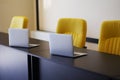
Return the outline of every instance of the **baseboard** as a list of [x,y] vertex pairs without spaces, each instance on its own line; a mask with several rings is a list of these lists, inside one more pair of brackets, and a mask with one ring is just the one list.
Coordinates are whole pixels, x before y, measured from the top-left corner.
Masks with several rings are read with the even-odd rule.
[[[31,37],[34,38],[43,40],[48,41],[49,39],[49,33],[50,33],[52,32],[40,31],[31,31]],[[98,43],[98,39],[87,37],[86,40],[86,42],[97,43]]]
[[40,40],[49,41],[49,32],[41,31],[31,31],[30,36],[32,38],[39,39]]

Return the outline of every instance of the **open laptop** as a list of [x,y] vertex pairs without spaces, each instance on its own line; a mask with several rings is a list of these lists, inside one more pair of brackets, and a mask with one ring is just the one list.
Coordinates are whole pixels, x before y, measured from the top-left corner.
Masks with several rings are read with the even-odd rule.
[[8,29],[9,37],[9,46],[21,47],[30,48],[39,46],[39,44],[29,44],[29,33],[28,29],[18,29],[14,28],[10,28]]
[[64,56],[69,57],[74,57],[72,58],[77,57],[83,56],[88,54],[85,52],[74,52],[73,41],[72,42],[73,38],[72,40],[72,35],[63,34],[59,34],[51,33],[49,36],[49,40],[50,52],[51,54],[56,55]]

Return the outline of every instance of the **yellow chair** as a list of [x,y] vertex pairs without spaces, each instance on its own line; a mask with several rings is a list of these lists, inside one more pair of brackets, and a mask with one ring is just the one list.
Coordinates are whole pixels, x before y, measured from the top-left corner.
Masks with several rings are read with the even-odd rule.
[[120,55],[120,20],[112,20],[110,21],[105,21],[102,23],[100,35],[99,41],[98,48],[100,52],[103,52],[111,54]]
[[85,47],[86,38],[87,26],[86,21],[84,19],[74,18],[63,18],[59,19],[57,27],[56,32],[62,34],[71,34],[73,37],[73,45],[76,47],[81,48]]
[[12,19],[10,26],[10,28],[19,28],[20,29],[27,28],[28,22],[28,21],[27,17],[23,16],[14,16]]

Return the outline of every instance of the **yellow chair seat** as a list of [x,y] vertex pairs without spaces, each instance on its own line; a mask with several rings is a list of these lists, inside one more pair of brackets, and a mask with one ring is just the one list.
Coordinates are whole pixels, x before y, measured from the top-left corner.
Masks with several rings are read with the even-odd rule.
[[99,47],[100,51],[101,51],[112,54],[119,55],[120,55],[120,37],[118,38],[114,38],[106,39],[105,41],[101,41],[101,46]]

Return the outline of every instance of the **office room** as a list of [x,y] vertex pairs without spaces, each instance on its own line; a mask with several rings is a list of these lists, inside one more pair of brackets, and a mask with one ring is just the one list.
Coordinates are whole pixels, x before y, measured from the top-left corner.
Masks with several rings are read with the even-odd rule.
[[[81,80],[79,79],[86,80],[111,80],[111,79],[115,80],[119,80],[120,78],[120,72],[118,63],[120,53],[119,49],[120,41],[119,37],[120,29],[119,31],[120,19],[120,11],[119,6],[120,0],[65,0],[9,0],[0,0],[0,14],[1,12],[0,19],[0,42],[1,52],[6,49],[10,50],[13,55],[17,50],[19,54],[20,53],[23,53],[23,55],[18,55],[19,56],[24,56],[24,59],[22,60],[22,57],[18,58],[19,60],[15,62],[11,60],[15,60],[17,59],[17,54],[16,56],[15,54],[16,58],[11,57],[7,60],[5,58],[3,59],[4,54],[0,54],[0,64],[5,66],[1,66],[0,65],[0,70],[4,70],[0,72],[0,80],[54,80]],[[79,19],[85,21],[85,25],[86,29],[84,37],[85,37],[84,42],[82,42],[83,46],[81,47],[76,46],[74,39],[73,40],[73,45],[75,46],[75,50],[79,52],[80,51],[84,51],[88,53],[87,56],[80,57],[76,58],[70,58],[59,56],[51,56],[50,51],[50,46],[49,42],[50,34],[54,34],[59,33],[58,26],[59,21],[63,18],[64,19]],[[17,47],[17,49],[16,50],[16,46],[11,48],[9,40],[9,30],[11,26],[12,18],[15,16],[24,16],[28,18],[27,28],[29,31],[30,43],[40,44],[38,46],[31,48]],[[14,63],[22,63],[17,65],[20,65],[16,66],[17,64],[14,64],[16,68],[17,68],[16,77],[12,76],[16,74],[7,74],[7,71],[14,73],[15,70],[8,66],[7,62],[10,64],[11,61],[12,65]],[[101,29],[105,26],[107,26],[106,30]],[[23,71],[19,66],[23,67],[24,67]],[[110,30],[109,28],[112,24],[112,28]],[[115,60],[111,60],[112,56],[114,56],[113,59]],[[23,60],[25,60],[24,64],[22,64]],[[104,31],[107,31],[106,36]],[[65,35],[70,33],[65,32]],[[64,28],[63,31],[68,29]],[[70,35],[74,36],[71,32]],[[4,59],[6,63],[5,65],[4,64]],[[14,41],[17,40],[14,37]],[[110,64],[111,61],[114,64]],[[21,76],[25,76],[22,79]],[[32,64],[27,64],[28,62]],[[115,26],[117,26],[116,30]],[[75,27],[73,27],[74,31]],[[102,62],[105,61],[107,62]],[[67,77],[70,76],[72,77]]]

